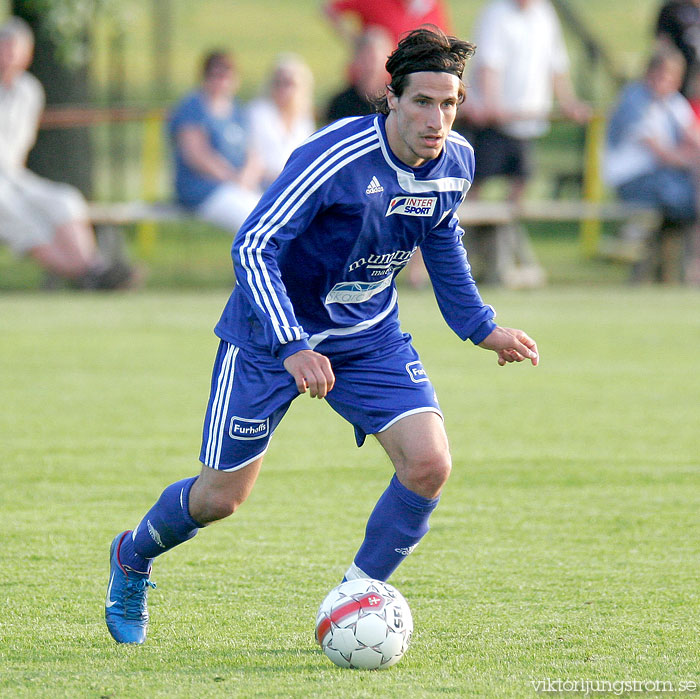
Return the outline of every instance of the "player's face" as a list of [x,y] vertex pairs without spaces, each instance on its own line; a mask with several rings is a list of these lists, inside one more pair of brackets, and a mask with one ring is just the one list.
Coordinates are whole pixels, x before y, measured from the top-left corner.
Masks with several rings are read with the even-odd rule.
[[460,81],[455,75],[441,72],[420,72],[409,75],[408,82],[400,98],[389,91],[387,96],[390,112],[386,124],[389,145],[396,156],[409,166],[417,167],[439,156],[454,121],[459,101],[459,91]]

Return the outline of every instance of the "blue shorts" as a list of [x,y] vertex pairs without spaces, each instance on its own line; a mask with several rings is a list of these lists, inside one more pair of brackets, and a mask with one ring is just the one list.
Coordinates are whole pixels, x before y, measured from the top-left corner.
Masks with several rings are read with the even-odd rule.
[[[211,468],[223,470],[239,469],[263,455],[268,447],[271,436],[292,402],[299,394],[293,378],[285,369],[281,361],[269,355],[237,347],[221,340],[214,365],[210,396],[204,425],[200,461]],[[325,354],[329,357],[336,379],[335,385],[325,398],[332,408],[354,426],[357,445],[361,447],[367,435],[384,431],[401,418],[413,413],[428,412],[441,413],[435,392],[408,335],[403,335],[385,347],[366,353]]]

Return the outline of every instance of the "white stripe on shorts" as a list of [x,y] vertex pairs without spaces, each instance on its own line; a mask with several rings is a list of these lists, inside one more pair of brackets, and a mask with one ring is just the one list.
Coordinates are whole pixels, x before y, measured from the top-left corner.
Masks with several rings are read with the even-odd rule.
[[212,468],[218,469],[226,420],[235,371],[235,362],[239,348],[229,344],[218,375],[216,392],[212,404],[208,432],[207,444],[204,464]]
[[405,412],[395,417],[376,432],[378,434],[385,431],[397,422],[410,415],[426,412],[432,412],[436,414],[444,421],[444,417],[440,410],[432,406],[423,407],[414,409]]

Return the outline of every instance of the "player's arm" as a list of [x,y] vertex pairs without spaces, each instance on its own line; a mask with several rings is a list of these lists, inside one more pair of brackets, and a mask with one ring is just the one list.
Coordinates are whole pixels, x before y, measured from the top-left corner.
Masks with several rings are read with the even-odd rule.
[[465,249],[461,242],[463,231],[459,226],[456,215],[452,214],[447,217],[449,222],[429,234],[420,246],[423,257],[441,313],[449,326],[462,340],[469,340],[476,344],[482,342],[497,326],[493,320],[495,313],[492,307],[484,303],[472,276]]
[[323,205],[323,180],[315,168],[319,150],[325,148],[324,144],[314,140],[313,148],[303,147],[294,152],[278,179],[268,188],[255,208],[234,237],[232,256],[237,285],[248,300],[263,328],[272,355],[283,360],[297,352],[311,349],[307,341],[308,335],[298,321],[287,290],[281,276],[278,260],[279,249],[286,242],[304,233],[313,218]]
[[433,232],[421,246],[425,262],[431,277],[438,304],[448,324],[462,339],[470,339],[475,345],[497,352],[499,365],[530,359],[535,366],[540,361],[536,344],[524,331],[498,326],[493,320],[495,313],[492,308],[484,303],[475,284],[461,239],[462,232],[454,215],[448,227]]

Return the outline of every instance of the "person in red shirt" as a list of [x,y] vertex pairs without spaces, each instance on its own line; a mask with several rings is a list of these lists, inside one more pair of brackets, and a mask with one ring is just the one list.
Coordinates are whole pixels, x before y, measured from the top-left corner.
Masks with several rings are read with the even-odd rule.
[[[381,27],[390,35],[395,46],[402,34],[425,24],[435,25],[447,33],[451,33],[450,24],[446,9],[442,0],[327,0],[323,7],[325,13],[340,35],[349,42],[354,42],[358,34],[372,27]],[[359,21],[359,31],[351,28],[346,20],[348,14],[354,15]]]

